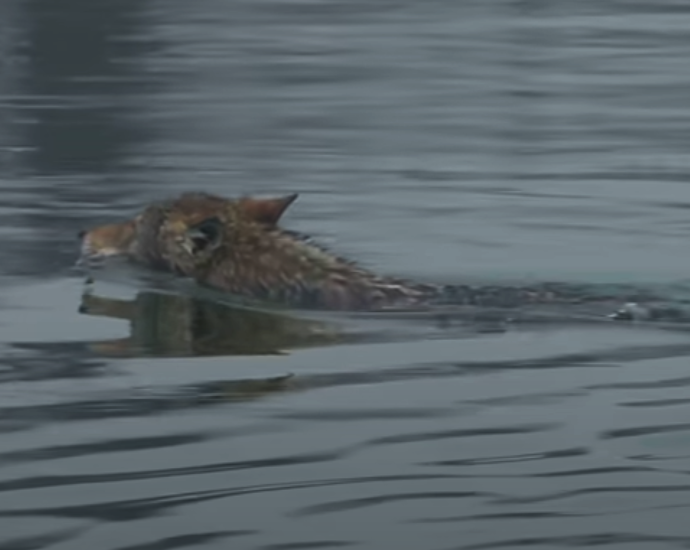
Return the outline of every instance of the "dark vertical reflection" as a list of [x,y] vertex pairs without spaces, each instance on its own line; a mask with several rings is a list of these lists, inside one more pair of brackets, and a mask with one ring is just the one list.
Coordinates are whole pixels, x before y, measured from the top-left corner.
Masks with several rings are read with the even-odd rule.
[[563,46],[563,37],[552,29],[544,26],[543,21],[555,15],[557,7],[543,0],[517,0],[512,3],[509,16],[511,23],[510,48],[505,49],[508,87],[505,102],[507,117],[507,126],[503,142],[509,145],[502,154],[510,167],[506,175],[510,178],[520,179],[531,178],[533,171],[542,167],[544,145],[554,138],[551,134],[558,115],[554,108],[554,93],[549,84],[549,75],[554,72],[552,56]]
[[7,212],[0,224],[9,234],[0,257],[1,273],[17,276],[54,273],[68,268],[74,262],[76,232],[85,222],[82,217],[93,214],[85,205],[98,204],[110,207],[135,194],[144,178],[132,170],[131,159],[151,137],[147,129],[145,104],[153,90],[152,73],[146,70],[146,63],[157,44],[153,38],[145,0],[60,0],[23,0],[15,3],[15,16],[9,25],[12,35],[11,55],[15,62],[10,95],[5,95],[4,103],[13,122],[6,130],[5,141],[11,145],[12,162],[0,166],[0,199]]
[[144,137],[145,131],[137,125],[135,93],[146,89],[138,61],[148,46],[139,37],[142,30],[142,12],[145,2],[141,0],[66,0],[58,2],[51,0],[27,0],[25,16],[26,27],[25,48],[26,67],[24,93],[32,100],[27,109],[31,122],[26,133],[30,151],[26,159],[28,166],[39,173],[105,173],[117,169],[127,155]]
[[[20,149],[19,145],[20,141],[13,100],[18,94],[18,74],[21,63],[17,55],[18,31],[19,25],[17,21],[20,10],[19,0],[6,0],[0,3],[0,178],[9,171],[14,159],[15,152]],[[0,180],[0,186],[4,183]]]

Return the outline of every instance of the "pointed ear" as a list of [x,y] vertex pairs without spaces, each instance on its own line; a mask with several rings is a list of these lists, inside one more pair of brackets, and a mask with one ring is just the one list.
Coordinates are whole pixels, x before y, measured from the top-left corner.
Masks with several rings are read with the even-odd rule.
[[220,219],[216,217],[210,217],[191,227],[185,232],[191,246],[189,252],[193,254],[199,252],[212,250],[220,245],[222,237],[222,223]]
[[297,198],[299,194],[295,193],[281,197],[264,199],[248,198],[240,199],[239,203],[240,211],[248,218],[258,223],[266,224],[271,226],[276,225],[288,206],[294,202]]

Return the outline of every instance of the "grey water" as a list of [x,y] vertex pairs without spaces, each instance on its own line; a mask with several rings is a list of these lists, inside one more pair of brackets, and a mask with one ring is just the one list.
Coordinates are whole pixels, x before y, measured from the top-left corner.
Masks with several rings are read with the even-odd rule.
[[148,202],[192,189],[232,195],[301,193],[282,222],[379,271],[422,280],[560,281],[649,285],[673,295],[690,277],[690,4],[682,1],[354,0],[63,0],[2,0],[0,11],[0,550],[110,550],[347,548],[421,550],[604,547],[612,549],[690,548],[690,332],[634,323],[539,323],[489,328],[420,316],[329,315],[241,310],[182,281],[119,265],[99,275],[91,288],[73,268],[81,228],[126,218]]

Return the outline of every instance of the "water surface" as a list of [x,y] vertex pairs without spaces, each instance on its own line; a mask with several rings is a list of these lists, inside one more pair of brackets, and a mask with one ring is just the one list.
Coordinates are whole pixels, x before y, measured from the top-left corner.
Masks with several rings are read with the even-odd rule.
[[283,222],[381,272],[438,282],[532,280],[632,283],[669,289],[687,280],[690,186],[687,38],[690,9],[684,2],[590,1],[253,1],[7,0],[0,2],[0,276],[0,432],[0,548],[7,549],[104,550],[357,548],[415,550],[604,547],[615,549],[688,548],[690,540],[686,517],[690,503],[689,336],[686,331],[610,323],[537,323],[496,328],[433,317],[338,316],[238,311],[182,282],[121,267],[101,276],[90,290],[73,270],[79,228],[129,216],[147,202],[194,188],[227,195],[301,193]]

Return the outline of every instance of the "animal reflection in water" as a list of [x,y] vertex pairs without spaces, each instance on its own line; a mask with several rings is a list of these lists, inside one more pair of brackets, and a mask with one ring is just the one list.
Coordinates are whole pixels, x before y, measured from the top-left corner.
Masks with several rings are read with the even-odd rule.
[[146,291],[141,291],[133,299],[127,300],[98,296],[88,292],[83,293],[79,311],[83,314],[126,320],[130,326],[130,336],[125,338],[97,342],[90,345],[91,350],[101,355],[112,356],[150,356],[173,357],[233,355],[271,355],[283,353],[287,350],[345,343],[352,340],[353,335],[345,333],[337,326],[318,321],[309,320],[281,313],[252,310],[185,296]]

